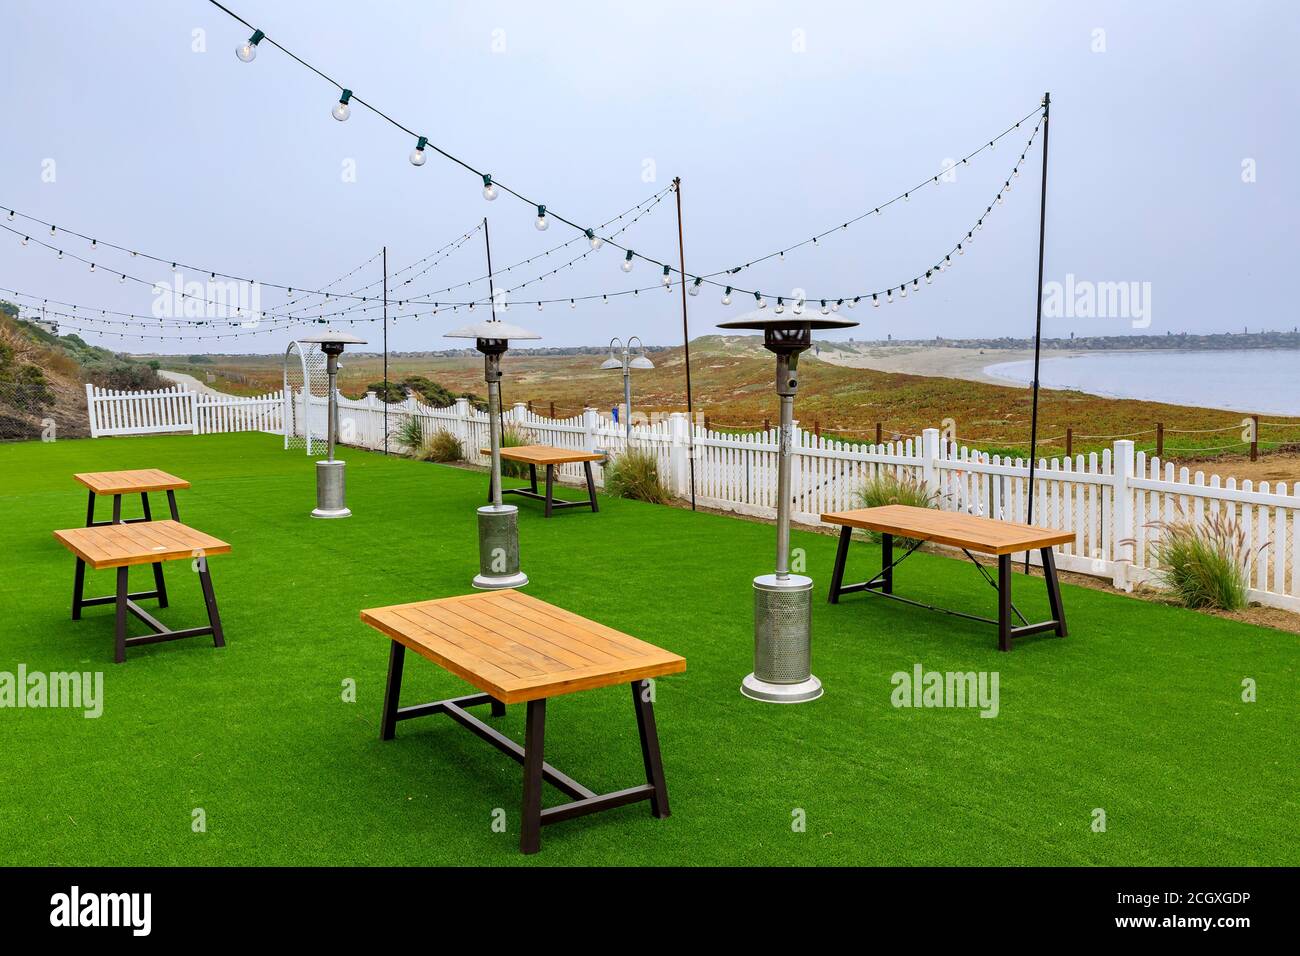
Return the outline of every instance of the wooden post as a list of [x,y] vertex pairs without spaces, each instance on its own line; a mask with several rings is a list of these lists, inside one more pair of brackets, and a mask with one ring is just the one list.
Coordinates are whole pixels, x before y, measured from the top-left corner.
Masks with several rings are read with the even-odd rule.
[[529,413],[533,413],[533,404],[532,400],[528,400],[526,404],[527,409]]
[[1071,427],[1067,427],[1066,434],[1066,458],[1073,458],[1073,433]]
[[763,423],[763,431],[767,434],[770,430],[770,422],[768,418],[764,418]]
[[556,417],[555,410],[555,404],[553,400],[549,404],[550,413],[549,417],[553,419]]
[[1163,459],[1164,455],[1164,427],[1162,422],[1156,422],[1156,446],[1155,453],[1156,457]]
[[882,444],[882,422],[877,422],[875,426],[875,444],[878,445]]
[[1259,415],[1255,414],[1251,416],[1252,420],[1252,430],[1250,450],[1250,459],[1253,463],[1258,460],[1258,439]]
[[819,420],[814,419],[814,434],[817,439],[821,437]]
[[704,428],[706,432],[710,429],[709,417],[706,413],[703,418],[703,422]]

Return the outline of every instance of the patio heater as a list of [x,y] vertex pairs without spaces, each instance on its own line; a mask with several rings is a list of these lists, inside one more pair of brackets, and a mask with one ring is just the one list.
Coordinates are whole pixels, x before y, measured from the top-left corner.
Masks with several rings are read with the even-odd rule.
[[[352,515],[346,504],[345,462],[334,458],[338,429],[337,378],[339,358],[346,345],[366,344],[365,340],[349,334],[328,330],[317,336],[298,339],[300,343],[318,344],[327,357],[328,394],[327,459],[316,462],[317,484],[317,506],[310,514],[316,518],[343,518]],[[304,400],[309,402],[309,395],[305,394]]]
[[[611,339],[609,358],[598,367],[603,370],[622,369],[624,386],[624,399],[625,435],[629,445],[631,438],[631,388],[630,369],[654,369],[654,364],[645,354],[643,345],[638,336],[632,336],[625,346],[618,337]],[[637,345],[636,355],[631,354],[634,341]]]
[[478,509],[478,525],[480,572],[471,583],[478,589],[498,589],[520,587],[528,583],[528,578],[520,569],[517,517],[517,507],[502,503],[501,476],[501,403],[500,399],[501,357],[508,349],[509,340],[540,339],[539,334],[493,319],[445,333],[446,337],[476,339],[476,349],[485,355],[485,380],[488,389],[492,503]]
[[742,680],[741,694],[756,700],[777,703],[797,703],[814,700],[823,694],[821,683],[811,672],[811,578],[789,573],[791,493],[791,449],[794,399],[797,389],[797,367],[799,354],[811,347],[811,330],[839,329],[857,326],[855,321],[801,315],[762,317],[752,315],[733,322],[719,323],[719,328],[763,331],[765,348],[776,354],[776,389],[780,402],[778,477],[777,547],[775,573],[754,578],[754,671]]

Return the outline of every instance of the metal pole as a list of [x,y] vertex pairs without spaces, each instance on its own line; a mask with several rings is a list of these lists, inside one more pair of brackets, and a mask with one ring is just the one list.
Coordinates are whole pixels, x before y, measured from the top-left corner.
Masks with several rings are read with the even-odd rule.
[[[789,575],[791,457],[791,438],[794,396],[790,394],[780,394],[780,425],[778,463],[778,498],[776,576],[778,580],[787,580]],[[777,358],[777,377],[780,382],[786,382],[790,376],[790,358],[788,354],[779,354]]]
[[337,426],[337,389],[336,380],[337,374],[338,356],[330,353],[327,357],[327,371],[329,391],[328,401],[327,456],[328,461],[334,461]]
[[[1036,463],[1036,449],[1038,420],[1040,360],[1042,323],[1042,299],[1045,239],[1045,210],[1047,190],[1050,92],[1045,92],[1043,99],[1043,137],[1040,205],[1040,221],[1038,267],[1036,293],[1036,317],[1032,390],[1031,439],[1028,486],[1027,523],[1033,523],[1034,490]],[[1026,551],[1025,574],[1030,572],[1030,554]]]
[[629,351],[625,346],[623,358],[624,395],[625,433],[626,444],[630,446],[631,414],[631,391],[630,378]]
[[383,415],[384,437],[384,454],[389,455],[389,424],[388,420],[389,408],[388,355],[388,287],[387,282],[388,276],[387,269],[386,246],[382,248],[383,276],[383,348],[384,352],[383,363],[384,393],[383,397],[384,407]]
[[696,510],[695,478],[693,440],[694,421],[693,416],[693,399],[691,381],[686,276],[684,257],[684,244],[682,218],[681,177],[675,177],[673,183],[676,199],[679,240],[679,266],[681,277],[681,290],[685,370],[688,411],[688,459],[690,472],[691,502],[692,511]]
[[[492,499],[493,506],[499,509],[502,505],[501,473],[500,462],[501,423],[500,376],[500,356],[496,354],[485,354],[485,377],[488,385]],[[494,282],[490,250],[490,239],[488,221],[485,216],[483,222],[490,297],[490,312],[492,320],[495,321],[495,303]]]

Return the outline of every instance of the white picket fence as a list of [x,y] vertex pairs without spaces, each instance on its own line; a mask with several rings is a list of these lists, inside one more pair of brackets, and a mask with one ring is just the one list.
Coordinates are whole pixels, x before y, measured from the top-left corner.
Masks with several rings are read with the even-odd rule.
[[243,431],[260,431],[283,435],[283,394],[277,393],[253,397],[243,397],[193,392],[180,385],[165,389],[133,392],[105,389],[87,383],[86,390],[91,437],[183,432],[198,434]]
[[[1132,441],[1122,440],[1101,453],[1040,461],[1035,472],[1033,523],[1074,532],[1074,541],[1057,550],[1060,568],[1106,578],[1125,590],[1158,575],[1152,545],[1159,532],[1152,524],[1183,513],[1197,520],[1212,513],[1232,516],[1246,532],[1257,554],[1251,565],[1252,601],[1300,611],[1300,497],[1281,482],[1274,486],[1196,474],[1135,451]],[[798,523],[819,524],[823,513],[856,507],[863,483],[883,472],[921,481],[943,508],[1015,521],[1028,521],[1028,460],[995,457],[941,439],[938,429],[926,429],[921,437],[869,446],[817,436],[796,426],[791,435],[793,514]],[[659,420],[633,424],[632,443],[656,455],[666,484],[678,496],[689,496],[693,474],[697,501],[703,506],[766,518],[775,516],[779,431],[733,434],[691,425],[685,413],[673,413]],[[250,399],[202,396],[177,388],[155,393],[105,393],[88,388],[93,435],[256,430],[282,434],[285,419],[324,427],[325,398],[277,393]],[[626,447],[624,427],[590,408],[569,419],[549,419],[518,403],[504,413],[508,423],[524,430],[530,442],[617,454]],[[489,417],[463,399],[440,409],[410,399],[387,406],[388,447],[401,452],[397,433],[408,420],[418,421],[425,436],[443,428],[459,438],[469,462],[485,464]],[[372,392],[361,400],[339,399],[341,443],[372,449],[385,447],[384,405]],[[581,481],[581,465],[561,466],[560,479]],[[285,416],[287,403],[299,402],[299,414]],[[596,481],[603,485],[603,468],[595,466]]]

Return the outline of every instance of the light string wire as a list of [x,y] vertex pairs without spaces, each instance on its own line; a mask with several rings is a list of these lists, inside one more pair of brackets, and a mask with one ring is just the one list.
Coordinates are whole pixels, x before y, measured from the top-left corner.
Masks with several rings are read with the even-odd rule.
[[[250,43],[265,41],[343,93],[347,93],[348,101],[360,104],[380,118],[418,142],[417,150],[429,149],[522,202],[584,234],[588,234],[590,227],[583,226],[526,196],[435,143],[392,117],[289,49],[217,0],[207,0],[218,9],[255,33]],[[801,242],[750,261],[751,265],[815,241],[866,217],[907,196],[913,190],[908,190],[851,220]],[[640,259],[682,276],[681,270],[670,264],[609,240],[609,245],[625,253],[628,259]],[[993,147],[997,140],[1015,130],[1026,120],[1044,111],[1041,104],[1006,130],[963,158],[963,162],[985,150]],[[705,274],[685,274],[684,278],[708,282],[716,276],[736,273],[746,266],[738,266],[733,268]],[[926,178],[914,190],[938,181],[938,174]],[[827,296],[841,299],[845,296]]]

